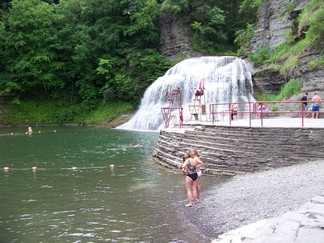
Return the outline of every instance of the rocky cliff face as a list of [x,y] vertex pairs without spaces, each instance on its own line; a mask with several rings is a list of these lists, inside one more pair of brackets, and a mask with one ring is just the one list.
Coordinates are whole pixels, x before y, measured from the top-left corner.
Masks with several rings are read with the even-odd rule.
[[[296,34],[297,38],[303,38],[302,36],[298,36],[296,27],[297,19],[300,14],[305,7],[311,0],[264,0],[258,11],[258,21],[254,35],[250,43],[251,52],[253,53],[263,47],[268,47],[272,50],[279,45],[285,43],[289,32],[290,33]],[[311,92],[318,91],[323,98],[324,96],[324,70],[320,69],[313,70],[307,65],[310,61],[318,58],[320,54],[310,49],[299,58],[298,65],[294,70],[281,74],[277,71],[267,69],[255,70],[254,79],[254,87],[256,91],[271,93],[279,92],[282,86],[291,79],[301,80],[303,86],[302,89],[303,92]],[[161,52],[172,61],[178,57],[187,58],[199,55],[192,52],[190,48],[189,40],[192,33],[189,27],[184,24],[181,17],[175,15],[170,12],[165,12],[160,20],[161,32],[160,42],[161,46]]]
[[173,60],[182,55],[186,57],[190,57],[191,49],[189,44],[189,40],[191,35],[190,27],[185,25],[182,21],[181,17],[178,16],[169,11],[165,11],[161,17],[160,20],[161,31],[160,36],[161,51],[163,55],[167,57],[168,59]]
[[[303,9],[311,0],[265,0],[262,5],[258,10],[258,21],[254,35],[250,43],[251,52],[253,53],[263,47],[268,47],[272,49],[281,44],[285,43],[289,32],[297,35],[296,22],[299,15]],[[256,71],[254,75],[255,89],[267,93],[271,93],[278,92],[282,86],[291,79],[301,80],[303,86],[302,90],[312,93],[314,91],[318,91],[323,98],[324,96],[324,70],[320,69],[311,69],[308,65],[309,61],[313,60],[318,58],[318,52],[309,49],[298,59],[298,65],[294,70],[281,74],[275,71],[265,69]],[[289,10],[290,4],[293,4],[294,8],[293,10]]]
[[[293,1],[289,0],[264,0],[262,6],[258,10],[257,16],[258,20],[253,38],[251,40],[250,44],[252,53],[265,46],[273,50],[277,46],[284,43],[286,41],[287,33],[293,31],[294,23],[296,18],[300,12],[306,5],[311,0],[297,0]],[[292,12],[287,9],[289,4],[293,2],[294,6],[298,6]]]

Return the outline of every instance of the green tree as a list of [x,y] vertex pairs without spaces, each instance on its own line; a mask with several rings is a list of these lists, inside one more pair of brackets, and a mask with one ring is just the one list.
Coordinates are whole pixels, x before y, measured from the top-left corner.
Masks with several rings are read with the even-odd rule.
[[135,1],[133,0],[129,2],[129,7],[124,10],[124,14],[129,15],[130,24],[129,28],[125,31],[125,35],[131,37],[130,41],[134,43],[136,47],[146,48],[155,47],[158,43],[159,39],[158,24],[158,17],[160,13],[159,6],[155,0],[145,0],[147,1],[139,0]]
[[194,50],[202,52],[209,54],[215,53],[218,48],[221,46],[216,43],[224,42],[227,38],[226,33],[223,31],[221,26],[225,23],[224,11],[217,7],[212,8],[212,10],[208,11],[206,10],[206,6],[202,6],[197,8],[196,15],[193,19],[195,19],[194,23],[191,24],[192,29],[194,30],[194,34],[192,38],[192,45]]
[[50,4],[37,0],[12,0],[12,7],[9,11],[6,26],[7,30],[4,34],[4,46],[5,50],[4,55],[7,62],[7,79],[6,88],[7,92],[14,93],[18,95],[28,95],[30,97],[41,96],[50,94],[50,89],[62,89],[64,82],[57,78],[56,74],[62,68],[63,64],[57,60],[57,56],[52,46],[56,41],[55,29],[53,23],[53,8]]
[[[57,21],[58,34],[59,38],[57,47],[60,51],[60,59],[67,63],[64,68],[64,77],[69,83],[67,89],[71,93],[70,97],[74,97],[77,89],[78,95],[84,103],[95,105],[103,96],[105,100],[117,100],[115,99],[137,102],[149,84],[145,81],[142,85],[138,85],[138,77],[152,81],[151,77],[145,77],[146,71],[138,73],[144,66],[134,66],[133,63],[140,63],[139,59],[143,57],[141,53],[147,53],[145,49],[158,48],[159,39],[158,21],[159,7],[154,0],[122,1],[90,0],[90,1],[75,0],[63,1],[59,4],[57,12],[62,14]],[[132,54],[132,60],[127,59]],[[164,60],[166,59],[160,55],[159,57]]]
[[187,12],[188,11],[190,7],[189,6],[189,0],[164,0],[166,1],[162,1],[162,10],[168,10],[178,14],[181,13]]
[[0,95],[5,88],[6,82],[5,62],[6,63],[4,56],[4,43],[5,27],[3,22],[1,20],[0,23],[0,57],[3,57],[1,58],[0,59]]
[[[170,63],[159,51],[159,17],[162,11],[166,10],[175,12],[185,23],[192,28],[192,42],[193,49],[206,54],[214,54],[234,49],[234,33],[246,25],[248,16],[252,16],[252,10],[239,11],[239,6],[244,2],[246,7],[258,0],[207,0],[203,1],[183,0],[167,0],[163,1],[147,0],[31,0],[5,0],[0,6],[0,53],[2,57],[0,61],[0,90],[23,97],[38,98],[44,97],[57,99],[67,106],[74,104],[81,104],[82,110],[86,112],[95,108],[102,100],[107,101],[121,100],[137,104],[147,87],[170,67]],[[77,113],[78,109],[74,109],[73,114]]]
[[[185,0],[164,0],[161,5],[161,9],[171,11],[177,15],[189,26],[192,28],[191,45],[194,50],[202,53],[209,54],[223,53],[227,51],[232,51],[238,49],[235,45],[235,35],[238,30],[244,29],[247,23],[254,23],[256,18],[256,13],[255,9],[246,10],[250,4],[257,4],[257,0],[251,1],[253,0],[207,0],[203,1]],[[243,7],[244,11],[239,11],[242,3],[245,2],[245,7]]]

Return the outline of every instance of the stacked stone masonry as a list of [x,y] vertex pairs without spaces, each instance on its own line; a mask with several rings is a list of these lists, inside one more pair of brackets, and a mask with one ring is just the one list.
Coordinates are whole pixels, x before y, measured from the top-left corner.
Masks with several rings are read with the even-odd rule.
[[178,167],[182,161],[182,157],[185,151],[195,148],[201,151],[201,159],[205,164],[204,168],[204,173],[227,175],[234,175],[242,173],[259,171],[311,161],[317,159],[324,159],[324,128],[272,128],[240,127],[217,126],[211,125],[204,125],[191,129],[187,129],[183,132],[179,132],[172,130],[161,130],[160,135],[153,154],[154,160],[164,166],[169,167]]

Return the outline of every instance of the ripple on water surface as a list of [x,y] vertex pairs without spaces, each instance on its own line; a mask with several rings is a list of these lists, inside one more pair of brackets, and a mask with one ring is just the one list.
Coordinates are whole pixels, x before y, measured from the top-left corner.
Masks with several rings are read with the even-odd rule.
[[[151,158],[158,134],[118,131],[106,129],[64,129],[56,128],[57,132],[46,132],[45,130],[30,137],[22,136],[0,136],[0,167],[9,166],[10,170],[0,174],[0,242],[39,242],[40,238],[44,242],[76,242],[89,241],[93,242],[108,241],[124,242],[131,241],[149,241],[170,242],[176,238],[188,243],[192,235],[199,238],[195,232],[190,230],[177,216],[175,211],[177,203],[183,204],[186,198],[184,184],[184,179],[181,173],[169,173],[153,162]],[[37,167],[36,171],[32,172],[32,167]],[[132,147],[140,143],[141,147]],[[114,165],[113,171],[109,165]]]

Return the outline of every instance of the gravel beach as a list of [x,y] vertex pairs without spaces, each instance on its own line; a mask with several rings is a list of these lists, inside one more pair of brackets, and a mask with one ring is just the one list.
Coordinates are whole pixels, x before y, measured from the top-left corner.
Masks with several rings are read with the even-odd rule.
[[[313,197],[321,193],[324,189],[324,160],[312,162],[260,172],[236,176],[222,184],[211,187],[202,192],[202,197],[198,203],[190,208],[184,207],[185,201],[181,202],[179,209],[180,216],[187,220],[189,224],[194,226],[201,235],[205,237],[207,242],[216,238],[221,234],[242,226],[264,219],[280,216],[287,212],[296,210],[303,204],[308,201]],[[205,179],[202,176],[201,180]]]

